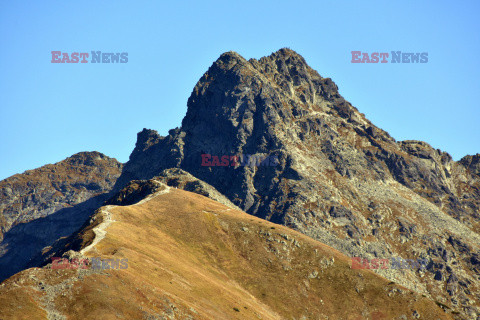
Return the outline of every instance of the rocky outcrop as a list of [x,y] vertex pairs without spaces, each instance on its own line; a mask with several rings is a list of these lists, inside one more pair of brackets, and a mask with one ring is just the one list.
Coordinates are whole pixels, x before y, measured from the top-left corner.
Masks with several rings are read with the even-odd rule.
[[150,180],[133,180],[129,182],[129,184],[111,198],[104,204],[109,205],[121,205],[123,206],[136,204],[137,203],[158,191],[161,187],[159,183],[156,180],[152,179]]
[[462,158],[459,162],[471,173],[475,175],[480,176],[480,154],[473,155],[475,156],[468,155]]
[[153,180],[159,181],[169,186],[199,194],[209,198],[229,207],[236,210],[242,210],[235,205],[226,197],[212,186],[197,178],[193,176],[187,172],[181,169],[175,168],[171,168],[163,171],[157,176]]

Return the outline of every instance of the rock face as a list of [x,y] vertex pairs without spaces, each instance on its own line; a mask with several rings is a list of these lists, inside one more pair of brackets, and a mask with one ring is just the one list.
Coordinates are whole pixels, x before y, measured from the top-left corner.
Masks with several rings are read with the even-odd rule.
[[[386,277],[425,294],[467,317],[479,313],[480,287],[477,258],[479,254],[480,196],[479,155],[468,156],[455,163],[450,155],[420,141],[396,141],[388,133],[377,127],[339,94],[337,86],[331,79],[322,77],[307,65],[301,56],[289,49],[282,49],[267,57],[247,60],[234,52],[224,53],[199,80],[188,101],[188,110],[181,127],[171,130],[165,138],[146,128],[139,133],[136,146],[117,183],[117,190],[133,179],[149,179],[170,168],[180,168],[212,186],[245,212],[291,227],[353,256],[390,258],[396,256],[408,259],[429,259],[429,271],[425,274],[409,270],[384,270],[379,272]],[[259,158],[271,157],[279,160],[276,165],[231,165],[232,156]],[[201,157],[206,154],[228,158],[228,166],[205,166]]]
[[71,234],[82,226],[95,209],[102,205],[108,197],[107,193],[111,190],[120,174],[123,164],[98,152],[81,152],[55,164],[46,165],[40,168],[15,175],[0,182],[0,248],[0,281],[24,268],[30,259],[41,251],[45,246],[49,246],[57,239]]

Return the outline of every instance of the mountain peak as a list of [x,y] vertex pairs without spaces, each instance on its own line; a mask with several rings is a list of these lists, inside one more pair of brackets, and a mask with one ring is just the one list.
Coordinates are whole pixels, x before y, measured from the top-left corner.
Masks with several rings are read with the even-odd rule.
[[277,64],[277,68],[279,72],[284,74],[288,74],[288,70],[292,68],[300,69],[304,69],[312,74],[316,73],[307,63],[303,56],[293,50],[289,48],[283,48],[272,53],[268,56],[263,57],[258,61],[262,64],[267,64],[273,62]]
[[[247,63],[246,59],[236,52],[234,51],[229,51],[220,55],[220,57],[216,60],[212,66],[214,68],[217,67],[222,70],[227,70],[231,69],[237,65],[238,64],[239,64],[243,65]],[[209,73],[214,73],[212,69],[212,68],[210,68]]]
[[246,61],[245,60],[245,58],[240,55],[240,54],[235,51],[227,51],[229,52],[225,52],[222,54],[220,56],[217,60],[217,61],[220,60],[224,61],[233,59],[240,60]]
[[270,56],[279,57],[284,57],[286,58],[291,57],[300,58],[304,61],[305,61],[303,57],[304,56],[302,56],[294,50],[291,49],[287,47],[283,48],[282,48],[271,54]]
[[144,128],[142,131],[137,134],[137,139],[135,147],[130,156],[130,159],[137,154],[141,153],[147,149],[152,145],[156,144],[161,138],[161,137],[156,130],[153,130]]
[[83,151],[85,152],[80,152],[73,155],[64,160],[67,163],[73,165],[80,165],[95,166],[97,161],[107,160],[112,159],[102,153],[95,151]]

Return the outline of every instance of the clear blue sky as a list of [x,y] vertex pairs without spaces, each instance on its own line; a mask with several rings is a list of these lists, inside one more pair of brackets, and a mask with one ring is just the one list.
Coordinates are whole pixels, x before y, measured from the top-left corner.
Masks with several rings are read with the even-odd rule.
[[[0,179],[50,163],[59,161],[77,152],[98,150],[125,163],[134,146],[137,132],[145,127],[158,130],[160,134],[166,134],[169,129],[179,126],[186,112],[186,102],[196,82],[222,52],[233,50],[248,58],[260,58],[284,47],[289,47],[304,56],[308,63],[324,77],[331,77],[339,87],[341,94],[378,126],[386,130],[397,140],[414,139],[426,141],[436,148],[447,151],[457,160],[465,155],[480,152],[480,77],[480,1],[290,1],[197,1],[193,2],[169,1],[1,1],[0,9]],[[352,50],[388,52],[395,50],[430,53],[427,64],[354,64],[350,63]],[[67,52],[128,52],[129,61],[125,64],[54,64],[50,63],[52,50]]]

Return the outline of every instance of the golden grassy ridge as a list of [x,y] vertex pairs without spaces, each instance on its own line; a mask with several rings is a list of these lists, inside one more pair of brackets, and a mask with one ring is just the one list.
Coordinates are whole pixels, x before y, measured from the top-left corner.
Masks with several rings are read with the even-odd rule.
[[[415,310],[425,319],[451,319],[435,303],[392,283],[367,270],[351,270],[350,259],[333,249],[286,227],[273,224],[227,207],[205,197],[177,189],[170,189],[169,193],[160,195],[140,204],[110,209],[114,222],[107,228],[107,235],[86,256],[128,260],[128,269],[103,271],[32,269],[24,271],[7,280],[0,288],[0,318],[19,318],[35,314],[51,315],[56,312],[71,319],[279,319],[346,319],[393,319],[405,314],[409,319]],[[51,288],[59,288],[54,294]]]

